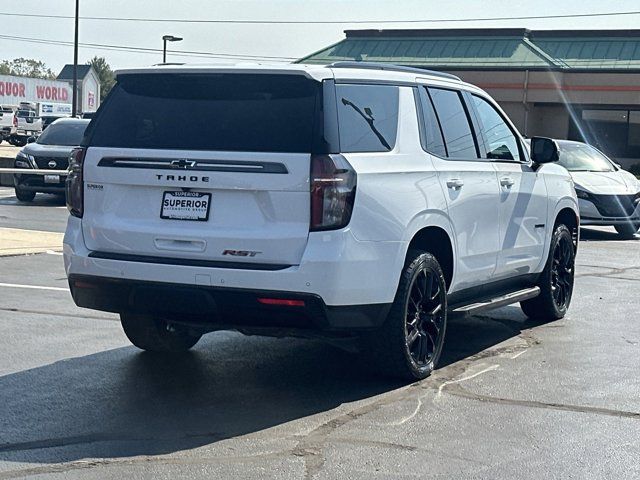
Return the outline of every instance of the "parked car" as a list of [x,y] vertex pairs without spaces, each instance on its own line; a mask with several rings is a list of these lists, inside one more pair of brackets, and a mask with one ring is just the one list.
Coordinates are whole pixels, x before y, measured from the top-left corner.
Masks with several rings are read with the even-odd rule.
[[50,125],[57,120],[61,118],[71,118],[69,117],[49,116],[43,116],[42,118],[41,116],[42,124],[42,131],[44,132],[49,125]]
[[619,234],[625,238],[632,238],[640,228],[640,181],[632,174],[623,169],[595,147],[580,142],[565,140],[558,140],[559,150],[559,163],[569,171],[573,180],[579,201],[580,221],[582,225],[613,226]]
[[[571,301],[578,234],[578,204],[568,172],[557,164],[557,146],[552,139],[534,138],[534,156],[530,158],[519,134],[502,110],[484,91],[447,74],[356,61],[323,66],[304,65],[215,67],[162,66],[118,72],[116,86],[94,118],[81,147],[71,153],[71,172],[67,182],[67,203],[71,214],[64,240],[64,260],[72,296],[78,306],[119,313],[124,331],[134,345],[155,352],[182,352],[194,346],[205,332],[232,328],[246,334],[360,338],[370,365],[384,372],[409,379],[423,378],[431,372],[441,355],[449,314],[465,315],[519,302],[526,315],[551,320],[564,317]],[[197,129],[174,130],[194,117],[201,120]]]
[[0,108],[0,143],[4,140],[8,140],[15,132],[16,128],[15,123],[15,113],[17,109],[16,107],[8,105],[2,105]]
[[42,132],[42,119],[36,115],[35,110],[25,109],[20,109],[16,112],[15,116],[17,120],[15,123],[15,131],[9,139],[10,143],[16,146],[22,146],[26,145],[29,137],[38,137]]
[[[63,118],[55,121],[36,139],[32,138],[33,142],[28,144],[16,155],[15,168],[36,169],[49,169],[57,171],[68,169],[68,159],[72,149],[80,144],[89,120]],[[37,192],[64,194],[66,174],[55,173],[50,175],[14,174],[15,193],[18,200],[25,202],[32,202]]]

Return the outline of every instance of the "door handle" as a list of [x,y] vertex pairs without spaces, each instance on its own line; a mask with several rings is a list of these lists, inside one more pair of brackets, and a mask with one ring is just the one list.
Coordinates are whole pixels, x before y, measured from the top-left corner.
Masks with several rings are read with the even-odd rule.
[[515,182],[512,178],[508,177],[504,177],[500,179],[500,185],[504,187],[510,188],[511,187],[515,184]]
[[448,188],[456,190],[461,188],[464,184],[463,180],[456,178],[452,179],[449,179],[446,183]]

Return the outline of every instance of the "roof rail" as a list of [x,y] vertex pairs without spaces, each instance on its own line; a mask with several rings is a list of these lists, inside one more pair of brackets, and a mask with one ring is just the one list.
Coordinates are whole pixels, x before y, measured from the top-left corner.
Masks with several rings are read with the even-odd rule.
[[329,68],[355,68],[377,70],[382,70],[393,71],[435,76],[450,79],[461,81],[460,77],[448,73],[414,67],[410,67],[392,64],[373,62],[349,61],[340,61],[325,65]]

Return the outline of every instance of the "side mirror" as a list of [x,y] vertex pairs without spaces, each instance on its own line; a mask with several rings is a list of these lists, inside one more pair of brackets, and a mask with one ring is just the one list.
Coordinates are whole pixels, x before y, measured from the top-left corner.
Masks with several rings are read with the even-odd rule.
[[32,136],[30,136],[27,138],[27,142],[28,144],[33,143],[36,141],[36,137]]
[[531,140],[531,158],[534,163],[541,164],[555,162],[559,160],[559,151],[557,143],[553,139],[542,137],[533,137]]

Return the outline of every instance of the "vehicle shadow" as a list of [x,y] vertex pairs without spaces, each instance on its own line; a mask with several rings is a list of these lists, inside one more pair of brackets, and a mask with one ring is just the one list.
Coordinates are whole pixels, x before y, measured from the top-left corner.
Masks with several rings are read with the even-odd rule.
[[[367,398],[399,388],[401,383],[375,376],[358,356],[335,348],[319,341],[246,337],[230,332],[221,332],[205,337],[193,352],[183,356],[163,357],[141,352],[132,347],[124,347],[62,361],[0,377],[0,462],[60,463],[87,458],[165,454],[206,445],[331,410],[345,403]],[[475,317],[451,320],[441,367],[457,362],[520,333],[521,329],[532,327],[516,309],[503,309],[498,317]]]
[[623,242],[628,241],[639,240],[640,238],[637,233],[634,239],[625,238],[620,235],[611,227],[606,230],[590,228],[584,228],[584,227],[580,229],[580,240],[588,242],[591,241],[619,241]]
[[32,202],[20,202],[15,196],[11,196],[0,198],[0,204],[5,206],[9,205],[13,206],[34,207],[40,207],[53,206],[57,207],[65,205],[65,197],[62,195],[38,193]]

